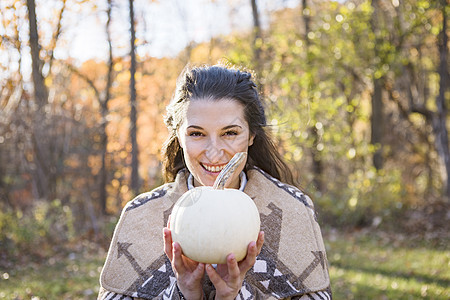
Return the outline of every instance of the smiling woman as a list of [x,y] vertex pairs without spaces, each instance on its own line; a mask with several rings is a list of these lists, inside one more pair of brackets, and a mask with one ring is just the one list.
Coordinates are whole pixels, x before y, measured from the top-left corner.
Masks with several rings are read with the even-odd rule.
[[[199,130],[198,124],[188,123],[199,120],[216,124],[222,124],[223,135],[233,136],[227,144],[228,148],[233,154],[239,151],[239,147],[242,142],[247,144],[249,157],[248,167],[257,166],[273,176],[288,183],[293,184],[292,175],[288,167],[284,162],[265,129],[266,119],[262,103],[250,73],[218,66],[201,68],[185,69],[179,78],[174,98],[167,108],[165,122],[169,130],[169,135],[163,148],[164,156],[164,167],[163,171],[167,182],[173,181],[180,170],[185,168],[186,164],[183,149],[180,145],[182,138],[180,129],[187,124],[192,125]],[[197,130],[190,133],[196,135],[203,135],[201,131]],[[221,149],[212,148],[217,151]]]
[[[263,106],[250,73],[222,66],[185,68],[179,79],[174,96],[168,107],[165,122],[169,130],[169,136],[163,148],[163,171],[167,183],[151,192],[140,195],[127,204],[118,223],[101,276],[101,289],[98,299],[149,299],[158,298],[189,299],[251,299],[260,298],[331,299],[330,284],[325,249],[311,198],[292,185],[292,175],[265,129],[266,123]],[[259,211],[262,229],[255,240],[248,244],[246,255],[238,262],[234,253],[229,253],[224,264],[211,265],[195,261],[185,256],[179,243],[173,242],[170,227],[170,214],[176,202],[183,194],[197,186],[212,186],[219,174],[235,155],[242,152],[247,153],[247,159],[234,171],[237,175],[226,181],[227,188],[239,189],[248,195]],[[204,218],[218,223],[221,218],[208,215]],[[234,241],[223,241],[219,242],[226,244]]]
[[[236,153],[241,152],[248,152],[248,147],[252,145],[253,141],[253,137],[250,133],[249,127],[244,117],[244,109],[243,105],[236,101],[229,99],[218,100],[208,99],[198,99],[190,102],[187,110],[185,119],[178,131],[178,138],[180,145],[183,150],[183,156],[187,167],[190,171],[194,178],[194,186],[212,186],[216,178],[220,172]],[[235,188],[239,188],[239,176],[228,187]],[[243,170],[243,164],[238,173]]]

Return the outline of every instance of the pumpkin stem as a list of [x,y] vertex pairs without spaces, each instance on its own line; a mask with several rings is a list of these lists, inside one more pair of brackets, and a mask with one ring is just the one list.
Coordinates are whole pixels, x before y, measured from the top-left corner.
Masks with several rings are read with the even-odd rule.
[[237,167],[238,166],[245,160],[247,156],[247,152],[239,152],[238,154],[237,152],[229,162],[219,174],[215,181],[214,185],[213,186],[214,189],[223,190],[227,181],[234,173]]

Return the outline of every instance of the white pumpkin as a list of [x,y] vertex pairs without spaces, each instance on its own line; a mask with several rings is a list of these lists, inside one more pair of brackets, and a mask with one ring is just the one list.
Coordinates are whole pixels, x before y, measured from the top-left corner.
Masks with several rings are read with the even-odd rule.
[[238,262],[246,256],[250,241],[256,241],[260,230],[260,219],[258,210],[253,200],[244,192],[234,189],[217,189],[204,186],[192,189],[182,195],[173,208],[170,221],[170,226],[173,241],[179,243],[184,255],[195,261],[214,264],[225,264],[227,255],[233,252]]

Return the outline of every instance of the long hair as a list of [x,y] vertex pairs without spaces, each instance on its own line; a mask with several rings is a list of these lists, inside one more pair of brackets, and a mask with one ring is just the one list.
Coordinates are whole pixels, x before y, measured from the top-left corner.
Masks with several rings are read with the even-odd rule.
[[244,116],[249,126],[250,134],[254,136],[253,144],[248,148],[248,160],[245,169],[257,167],[274,177],[289,184],[294,184],[292,173],[277,149],[272,139],[266,131],[266,119],[264,109],[255,84],[251,79],[251,73],[219,65],[213,66],[195,67],[191,68],[186,67],[178,78],[175,92],[171,102],[168,106],[164,121],[169,131],[169,135],[162,148],[163,162],[163,173],[166,183],[174,180],[177,173],[185,167],[184,156],[177,137],[177,131],[184,120],[189,101],[195,101],[199,99],[208,99],[216,101],[224,99],[232,99],[242,104],[244,108]]

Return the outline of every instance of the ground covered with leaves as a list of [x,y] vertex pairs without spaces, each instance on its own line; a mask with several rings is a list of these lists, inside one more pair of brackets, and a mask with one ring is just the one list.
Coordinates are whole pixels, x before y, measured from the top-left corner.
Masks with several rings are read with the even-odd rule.
[[[450,299],[450,253],[447,238],[438,239],[389,233],[374,230],[342,231],[324,228],[324,235],[327,249],[334,299]],[[24,260],[13,264],[3,262],[0,271],[0,299],[95,299],[99,288],[98,279],[106,253],[105,249],[89,242],[80,242],[73,252],[67,252],[48,258]]]

